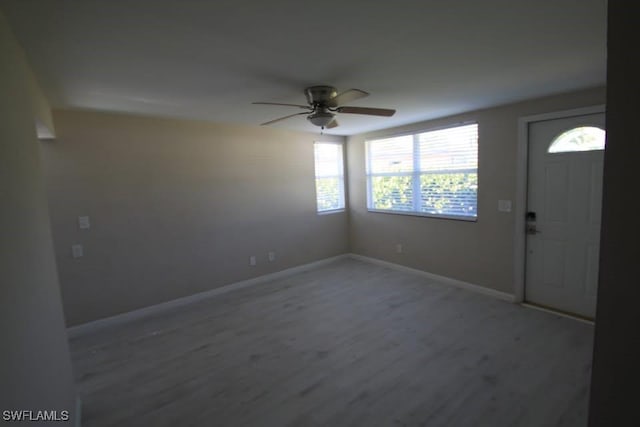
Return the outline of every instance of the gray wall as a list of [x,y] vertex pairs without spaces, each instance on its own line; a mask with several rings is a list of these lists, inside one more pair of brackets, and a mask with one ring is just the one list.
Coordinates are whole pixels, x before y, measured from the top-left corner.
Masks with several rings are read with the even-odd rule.
[[[54,110],[57,140],[43,145],[49,201],[66,318],[71,326],[204,291],[242,280],[347,252],[347,213],[317,215],[316,210],[313,148],[314,140],[343,140],[315,134],[286,132],[271,128],[223,125],[192,121],[151,118],[102,113]],[[71,244],[84,244],[85,257],[74,259],[71,255]],[[91,230],[79,230],[77,219],[81,214],[90,216]],[[276,262],[267,262],[267,251],[276,251]],[[250,267],[248,261],[250,255],[257,255],[258,266]]]
[[0,117],[0,194],[1,198],[0,223],[0,410],[20,409],[69,411],[73,417],[75,408],[75,393],[50,229],[41,163],[40,150],[35,128],[36,118],[44,123],[48,122],[44,99],[40,93],[22,52],[12,34],[3,14],[0,12]]
[[590,414],[590,427],[630,426],[639,424],[638,403],[640,376],[640,312],[638,305],[640,290],[638,275],[638,233],[635,226],[638,218],[637,202],[631,201],[631,197],[637,197],[639,183],[637,165],[640,158],[640,138],[638,132],[638,98],[640,94],[640,64],[637,59],[638,18],[640,9],[637,3],[610,0],[608,18],[608,82],[607,105],[607,145],[605,160],[600,272]]
[[[604,87],[569,94],[550,97],[494,108],[476,111],[454,116],[348,138],[348,160],[350,203],[350,248],[352,252],[388,261],[513,294],[514,254],[514,214],[497,211],[498,200],[511,200],[515,210],[517,133],[519,117],[606,103]],[[405,132],[415,132],[462,122],[475,120],[479,125],[479,181],[477,222],[470,222],[368,212],[366,208],[365,143],[366,138],[383,137]],[[402,254],[396,253],[397,243],[403,244]]]

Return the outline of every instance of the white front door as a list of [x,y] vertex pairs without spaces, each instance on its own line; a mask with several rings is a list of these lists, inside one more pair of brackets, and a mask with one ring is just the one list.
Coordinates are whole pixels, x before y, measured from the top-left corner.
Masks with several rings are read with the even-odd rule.
[[602,113],[529,123],[529,130],[526,262],[525,300],[535,304],[589,318],[595,318],[596,297],[598,278],[599,245],[601,213],[604,135],[605,117]]

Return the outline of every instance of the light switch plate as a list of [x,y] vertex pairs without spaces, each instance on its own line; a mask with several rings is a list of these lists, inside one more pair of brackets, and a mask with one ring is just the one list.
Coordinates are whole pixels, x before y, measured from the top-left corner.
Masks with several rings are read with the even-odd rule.
[[80,229],[89,229],[90,227],[90,221],[89,216],[79,216],[78,219],[78,224]]
[[499,200],[498,203],[498,211],[503,212],[511,212],[512,208],[512,204],[511,200]]

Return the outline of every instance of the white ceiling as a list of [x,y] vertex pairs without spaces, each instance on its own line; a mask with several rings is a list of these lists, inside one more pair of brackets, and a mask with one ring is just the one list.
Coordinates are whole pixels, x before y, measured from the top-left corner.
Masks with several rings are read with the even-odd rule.
[[[348,135],[400,125],[519,100],[605,84],[606,58],[606,0],[379,0],[326,0],[313,2],[301,0],[127,0],[2,0],[0,6],[7,16],[53,106],[114,111],[256,125],[300,110],[283,107],[251,105],[252,101],[304,103],[303,89],[308,85],[329,84],[341,90],[359,88],[372,94],[349,105],[398,109],[395,117],[387,118],[341,114],[339,127],[325,133]],[[306,131],[319,131],[301,116],[271,126]]]

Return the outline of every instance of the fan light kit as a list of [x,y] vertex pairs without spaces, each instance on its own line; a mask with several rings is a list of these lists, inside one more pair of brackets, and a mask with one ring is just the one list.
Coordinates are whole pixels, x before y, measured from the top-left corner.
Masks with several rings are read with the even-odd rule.
[[263,123],[261,125],[268,125],[296,116],[303,115],[307,115],[306,119],[314,125],[323,128],[334,128],[339,126],[335,117],[337,113],[358,114],[388,117],[395,115],[395,110],[390,109],[345,106],[342,104],[352,101],[363,98],[369,95],[367,92],[357,89],[350,89],[338,94],[335,87],[323,85],[307,87],[304,91],[308,105],[282,103],[262,102],[255,102],[252,104],[265,105],[271,105],[295,107],[303,109],[307,111],[289,115]]
[[318,112],[310,114],[307,118],[310,122],[316,126],[322,127],[322,128],[326,127],[329,123],[333,121],[335,114],[328,112],[322,111],[318,111]]

